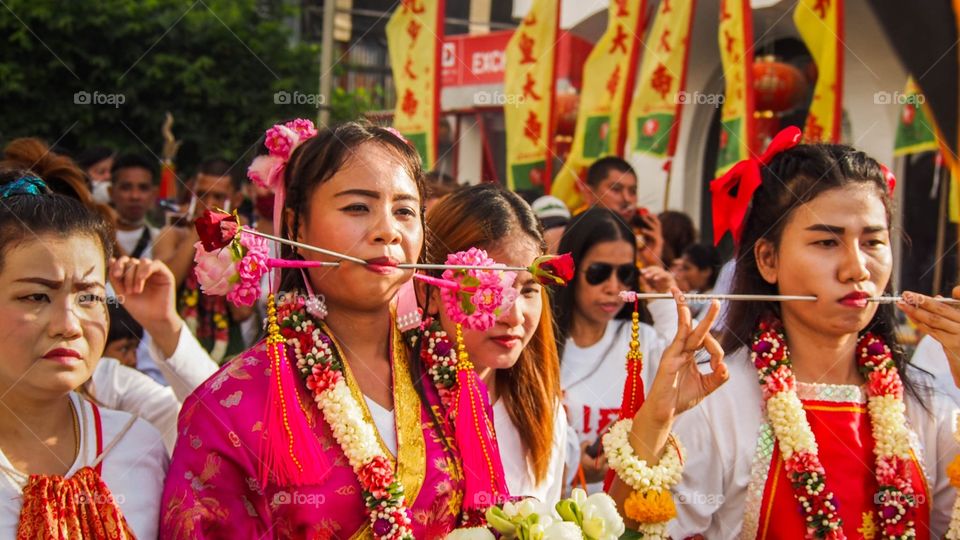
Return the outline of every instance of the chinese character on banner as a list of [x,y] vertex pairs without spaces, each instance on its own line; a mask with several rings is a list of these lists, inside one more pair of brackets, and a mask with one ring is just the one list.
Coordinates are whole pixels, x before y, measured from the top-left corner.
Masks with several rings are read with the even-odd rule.
[[529,138],[534,144],[538,144],[541,136],[542,125],[534,111],[529,111],[525,125],[524,133],[525,137]]

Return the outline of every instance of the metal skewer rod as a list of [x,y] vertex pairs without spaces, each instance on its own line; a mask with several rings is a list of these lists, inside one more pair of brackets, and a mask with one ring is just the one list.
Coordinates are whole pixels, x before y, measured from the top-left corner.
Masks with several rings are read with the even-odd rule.
[[[708,294],[686,293],[681,296],[687,301],[697,302],[714,300],[741,301],[816,301],[817,297],[813,296],[793,295],[774,295],[752,294]],[[630,302],[634,301],[633,298],[640,300],[665,299],[674,299],[671,293],[637,293],[634,295],[621,295],[624,301]],[[624,298],[629,296],[629,299]]]
[[456,265],[434,264],[402,263],[397,265],[398,268],[403,269],[447,270],[445,269],[466,270],[472,270],[470,269],[481,270],[511,271],[522,272],[529,271],[529,268],[524,267],[502,266]]
[[[284,244],[316,252],[340,259],[349,261],[365,265],[370,264],[365,260],[322,248],[279,237],[251,229],[243,226],[242,231],[265,238]],[[520,272],[529,271],[529,268],[525,267],[502,266],[458,265],[430,264],[406,263],[401,263],[396,266],[401,269],[411,269],[444,270],[448,269],[513,271]],[[333,263],[325,266],[333,266],[337,263]]]
[[340,259],[349,261],[364,265],[369,264],[365,260],[322,248],[279,237],[265,233],[246,227],[242,227],[242,230],[247,233],[265,238],[284,244],[316,252]]
[[[901,301],[910,302],[901,296],[880,296],[876,297],[867,298],[867,302],[873,302],[883,304],[896,303]],[[933,298],[934,301],[941,303],[953,305],[960,305],[960,300],[949,298]]]

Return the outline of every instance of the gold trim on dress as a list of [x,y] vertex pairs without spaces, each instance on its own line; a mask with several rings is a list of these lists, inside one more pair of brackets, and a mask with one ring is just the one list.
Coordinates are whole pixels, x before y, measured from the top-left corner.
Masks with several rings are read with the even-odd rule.
[[[363,394],[360,389],[338,342],[327,327],[322,328],[329,337],[344,366],[345,379],[353,397],[362,410],[364,421],[373,426],[377,441],[381,449],[395,467],[397,477],[404,488],[406,507],[411,508],[416,500],[423,485],[426,474],[426,445],[423,431],[421,403],[409,369],[407,348],[391,314],[391,345],[392,354],[391,363],[395,426],[397,438],[397,458],[394,457],[383,441],[370,412]],[[350,537],[354,540],[365,540],[374,538],[368,521],[358,532]]]

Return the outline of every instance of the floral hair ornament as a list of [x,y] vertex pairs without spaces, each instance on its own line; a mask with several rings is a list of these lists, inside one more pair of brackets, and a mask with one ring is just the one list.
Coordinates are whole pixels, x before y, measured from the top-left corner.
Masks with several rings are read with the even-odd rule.
[[888,192],[888,196],[893,198],[897,180],[893,172],[885,165],[881,163],[880,166],[881,171],[887,184]]
[[278,193],[283,186],[283,177],[286,165],[295,149],[305,141],[317,135],[317,130],[312,121],[305,119],[297,119],[283,124],[277,124],[266,131],[264,145],[269,150],[269,154],[256,157],[248,168],[247,175],[250,180],[259,186]]
[[385,127],[384,129],[389,132],[408,145],[413,146],[413,144],[398,130],[392,127]]
[[10,197],[20,195],[26,195],[37,196],[51,192],[44,181],[38,177],[33,175],[26,175],[8,183],[0,186],[0,199],[4,199]]
[[[737,163],[725,174],[711,182],[714,241],[718,244],[726,232],[731,232],[735,243],[739,245],[748,208],[753,195],[762,182],[761,168],[769,164],[774,156],[799,144],[802,136],[800,129],[794,126],[789,126],[777,134],[761,156],[748,158]],[[736,195],[730,194],[736,187]]]
[[[306,141],[316,136],[318,132],[313,122],[307,119],[296,119],[283,124],[277,124],[266,131],[264,138],[264,145],[269,151],[268,155],[256,157],[248,168],[247,175],[250,180],[260,187],[268,189],[274,193],[273,225],[273,231],[280,231],[285,199],[284,175],[287,164],[295,149]],[[279,269],[274,276],[274,285],[279,285]]]

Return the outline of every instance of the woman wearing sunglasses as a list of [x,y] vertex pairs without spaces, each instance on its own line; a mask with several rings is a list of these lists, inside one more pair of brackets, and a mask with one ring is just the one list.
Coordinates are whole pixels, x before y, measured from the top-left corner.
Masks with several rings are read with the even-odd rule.
[[[625,361],[630,339],[632,305],[626,304],[618,297],[621,291],[638,289],[642,280],[646,286],[663,293],[675,284],[670,274],[661,268],[656,275],[648,272],[641,276],[636,265],[636,245],[632,231],[616,214],[604,209],[591,209],[576,216],[570,223],[559,244],[559,253],[572,253],[576,271],[574,279],[564,288],[558,290],[554,310],[557,326],[557,343],[561,358],[561,385],[569,419],[579,438],[580,463],[573,484],[586,487],[590,493],[600,491],[608,468],[598,441],[606,428],[618,419],[626,376]],[[656,362],[676,331],[677,315],[673,300],[658,300],[646,304],[655,326],[640,322],[640,343],[644,357],[643,380],[649,384],[656,372]]]

